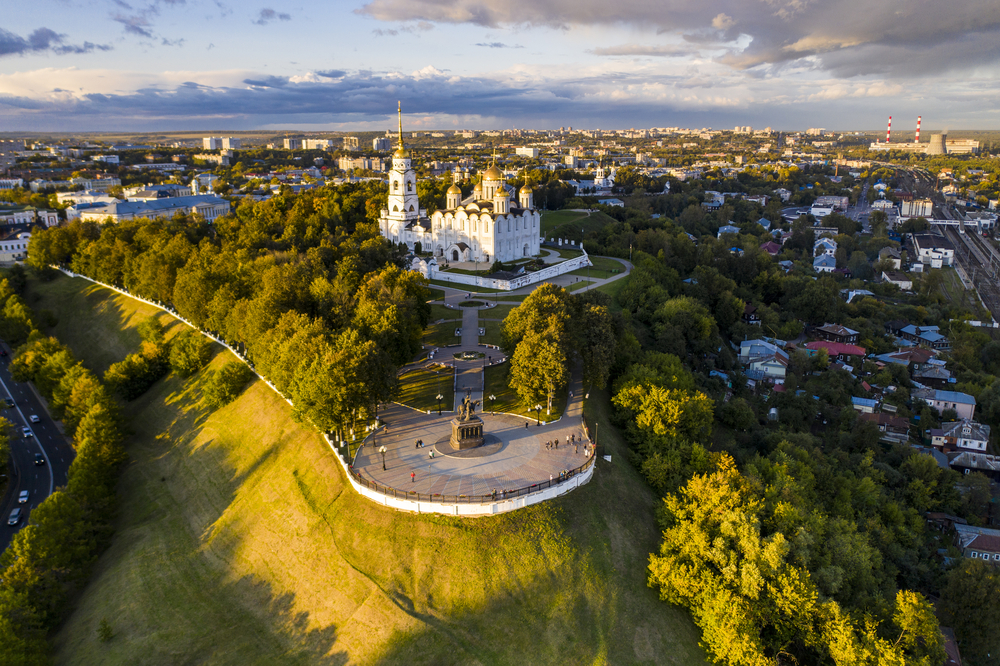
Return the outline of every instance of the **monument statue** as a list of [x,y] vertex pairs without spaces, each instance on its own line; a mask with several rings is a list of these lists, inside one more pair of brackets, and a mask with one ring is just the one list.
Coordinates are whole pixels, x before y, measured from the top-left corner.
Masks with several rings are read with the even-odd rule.
[[473,420],[475,417],[475,409],[480,403],[480,401],[471,399],[468,394],[463,400],[459,408],[459,419],[463,421]]
[[450,441],[452,448],[460,450],[474,448],[484,443],[484,425],[482,419],[474,413],[480,401],[470,399],[471,390],[467,390],[465,397],[459,405],[457,417],[451,421],[452,433]]

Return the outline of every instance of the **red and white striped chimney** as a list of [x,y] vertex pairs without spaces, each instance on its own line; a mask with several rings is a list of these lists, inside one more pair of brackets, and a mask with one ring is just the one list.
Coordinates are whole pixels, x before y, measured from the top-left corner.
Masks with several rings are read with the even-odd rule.
[[922,116],[918,116],[915,138],[914,144],[915,143],[919,143],[920,129]]
[[889,116],[888,123],[886,139],[886,143],[890,143],[891,130],[891,126],[892,116]]

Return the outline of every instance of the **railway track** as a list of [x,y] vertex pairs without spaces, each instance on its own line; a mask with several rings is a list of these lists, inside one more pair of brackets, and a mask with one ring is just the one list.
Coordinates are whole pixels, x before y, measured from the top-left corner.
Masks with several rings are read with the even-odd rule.
[[969,276],[981,300],[995,321],[1000,321],[1000,288],[996,277],[1000,271],[1000,254],[975,234],[961,233],[950,227],[945,227],[944,234],[954,245],[956,252],[956,258]]

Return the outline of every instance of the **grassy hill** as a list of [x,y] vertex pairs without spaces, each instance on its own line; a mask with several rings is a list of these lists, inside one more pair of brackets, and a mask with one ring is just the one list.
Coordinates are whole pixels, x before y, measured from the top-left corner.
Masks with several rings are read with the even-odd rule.
[[[663,604],[645,584],[646,559],[658,540],[652,517],[655,499],[624,460],[622,446],[609,426],[606,394],[587,405],[615,462],[601,463],[592,482],[564,498],[500,517],[467,520],[393,512],[357,496],[319,435],[294,423],[288,405],[259,380],[237,400],[219,411],[208,411],[199,400],[205,370],[187,381],[168,377],[126,408],[134,433],[128,445],[131,460],[121,479],[117,534],[70,617],[55,638],[57,664],[703,664],[697,630],[684,611]],[[30,283],[29,303],[57,315],[54,332],[94,369],[101,370],[139,345],[135,326],[152,311],[142,304],[79,279],[59,278],[51,283]],[[111,624],[115,638],[103,644],[96,631],[103,618]],[[218,345],[210,367],[217,368],[232,356]],[[168,328],[168,337],[184,329],[175,320]]]

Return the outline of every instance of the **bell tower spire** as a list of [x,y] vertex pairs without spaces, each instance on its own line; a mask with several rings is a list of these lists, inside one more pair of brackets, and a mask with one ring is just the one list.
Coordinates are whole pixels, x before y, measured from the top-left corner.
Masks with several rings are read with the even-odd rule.
[[398,147],[403,148],[402,124],[401,119],[401,101],[397,101],[398,107],[399,123],[398,142]]

